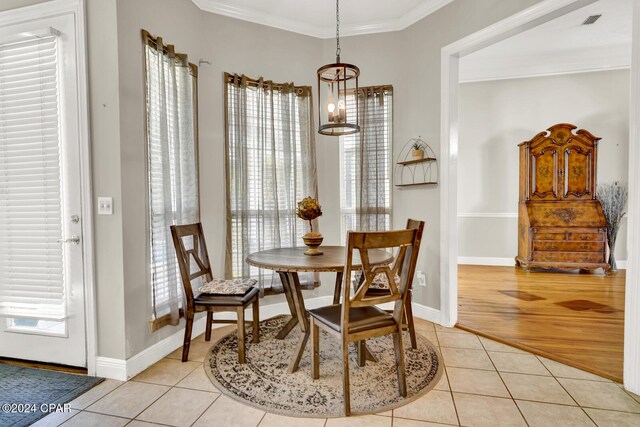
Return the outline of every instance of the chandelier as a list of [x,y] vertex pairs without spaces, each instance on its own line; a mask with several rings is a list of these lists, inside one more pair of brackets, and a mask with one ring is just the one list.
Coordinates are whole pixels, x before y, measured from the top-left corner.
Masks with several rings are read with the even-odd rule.
[[[341,62],[340,56],[341,52],[339,28],[340,24],[339,7],[339,0],[336,0],[336,62],[322,66],[317,70],[318,88],[318,103],[319,125],[318,132],[324,135],[337,136],[353,134],[360,131],[357,96],[358,86],[359,68],[354,65]],[[355,106],[355,111],[350,108],[348,114],[347,99],[349,94]]]

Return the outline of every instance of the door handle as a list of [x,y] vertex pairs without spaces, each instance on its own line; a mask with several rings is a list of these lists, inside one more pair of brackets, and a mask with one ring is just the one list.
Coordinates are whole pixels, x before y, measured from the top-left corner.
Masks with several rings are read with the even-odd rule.
[[79,245],[80,241],[80,237],[76,235],[72,235],[70,238],[66,239],[58,239],[57,242],[60,243],[72,243],[75,245]]

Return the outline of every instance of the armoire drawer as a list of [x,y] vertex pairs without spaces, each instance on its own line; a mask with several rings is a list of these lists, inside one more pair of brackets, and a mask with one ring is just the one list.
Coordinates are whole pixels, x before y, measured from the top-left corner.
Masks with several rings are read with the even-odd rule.
[[581,241],[605,241],[605,234],[603,233],[569,233],[568,240]]
[[567,240],[567,233],[563,232],[556,233],[546,232],[538,232],[533,234],[533,240]]
[[533,254],[533,260],[543,262],[573,263],[600,263],[604,262],[604,257],[603,252],[555,252],[535,251]]
[[534,251],[552,251],[575,252],[595,252],[602,251],[604,244],[602,241],[533,241],[533,247]]

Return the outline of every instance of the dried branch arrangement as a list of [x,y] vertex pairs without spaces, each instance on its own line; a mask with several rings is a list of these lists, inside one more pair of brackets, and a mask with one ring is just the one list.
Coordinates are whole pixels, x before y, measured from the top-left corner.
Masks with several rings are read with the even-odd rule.
[[628,187],[627,183],[616,181],[597,185],[597,197],[601,204],[603,209],[607,224],[607,233],[609,249],[609,261],[612,271],[617,270],[614,252],[617,235],[622,219],[626,213],[626,209],[628,197]]

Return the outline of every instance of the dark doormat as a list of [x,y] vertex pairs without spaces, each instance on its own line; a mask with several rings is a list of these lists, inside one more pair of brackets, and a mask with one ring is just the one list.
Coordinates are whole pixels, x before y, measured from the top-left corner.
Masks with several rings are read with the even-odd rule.
[[92,377],[83,375],[23,367],[0,363],[0,427],[16,427],[27,426],[50,413],[65,410],[64,405],[82,394],[91,388],[103,381],[103,378]]

